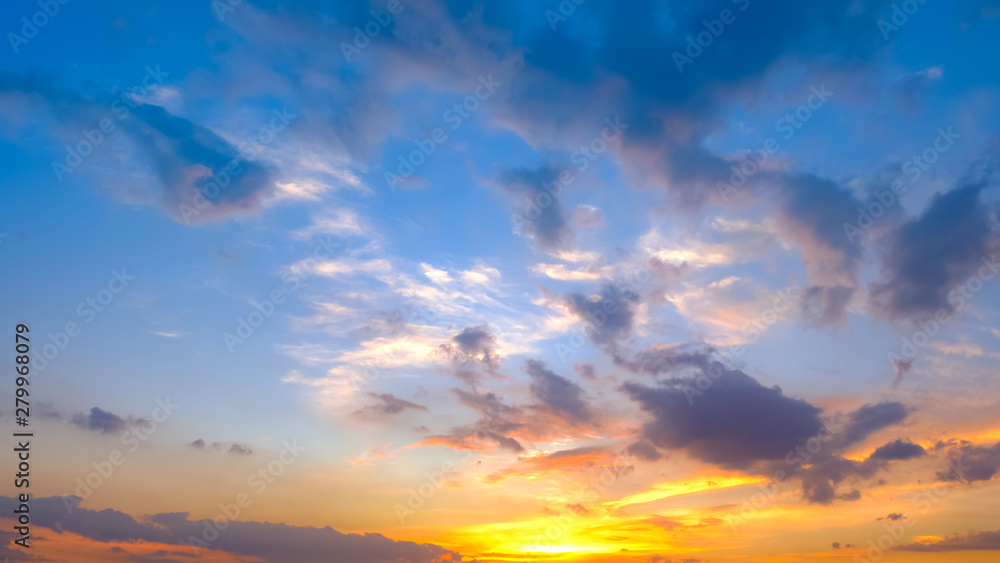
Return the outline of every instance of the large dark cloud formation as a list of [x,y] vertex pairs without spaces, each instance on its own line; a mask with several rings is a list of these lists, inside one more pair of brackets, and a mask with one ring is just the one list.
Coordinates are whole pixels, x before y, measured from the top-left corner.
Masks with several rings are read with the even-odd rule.
[[744,372],[726,366],[715,358],[711,348],[688,346],[653,347],[637,354],[635,359],[618,362],[633,371],[663,376],[655,386],[633,382],[625,383],[621,388],[652,419],[643,426],[642,439],[627,450],[640,459],[658,459],[649,449],[682,450],[694,458],[730,469],[771,476],[779,471],[800,481],[804,500],[817,503],[859,499],[861,493],[857,489],[838,491],[838,484],[852,477],[867,479],[889,466],[890,462],[917,458],[925,453],[922,447],[903,440],[897,440],[881,446],[867,460],[855,461],[841,456],[847,448],[865,440],[878,431],[902,422],[909,413],[903,404],[895,402],[866,405],[830,421],[821,419],[822,410],[803,400],[786,396],[779,387],[766,387]]
[[[230,521],[227,528],[210,544],[210,548],[244,556],[258,557],[269,563],[390,563],[401,561],[416,563],[441,563],[445,561],[471,561],[458,554],[435,545],[392,540],[380,534],[343,534],[330,528],[299,527],[273,523]],[[202,537],[204,526],[203,522],[188,520],[188,513],[163,513],[149,516],[143,522],[125,513],[112,509],[98,511],[82,508],[77,497],[49,497],[32,499],[32,522],[36,525],[77,534],[98,542],[132,542],[141,541],[188,546],[190,537]],[[17,504],[14,498],[0,496],[0,509],[10,514]],[[194,549],[184,547],[190,554]]]
[[[875,309],[890,318],[928,320],[938,311],[954,312],[957,303],[948,296],[984,266],[984,259],[989,261],[998,248],[989,209],[981,199],[982,183],[970,183],[943,194],[936,195],[927,210],[920,216],[905,224],[894,234],[882,253],[883,279],[873,283],[870,288]],[[986,272],[991,278],[996,275],[986,267]]]
[[659,447],[669,449],[684,449],[697,458],[707,462],[733,468],[746,468],[755,461],[782,459],[787,453],[819,433],[822,428],[819,409],[804,401],[786,397],[778,387],[767,388],[739,370],[725,370],[703,394],[692,396],[696,383],[693,379],[678,378],[656,387],[627,382],[622,389],[654,419],[644,427],[644,436]]

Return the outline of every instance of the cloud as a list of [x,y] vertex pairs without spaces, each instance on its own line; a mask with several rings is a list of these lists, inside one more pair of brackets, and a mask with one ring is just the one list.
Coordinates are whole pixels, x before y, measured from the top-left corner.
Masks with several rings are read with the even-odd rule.
[[552,193],[559,194],[556,188],[547,189],[546,186],[552,186],[558,182],[559,170],[550,163],[533,168],[508,168],[501,171],[497,179],[503,190],[512,198],[512,211],[515,223],[515,232],[534,240],[540,249],[549,252],[556,252],[572,248],[575,239],[575,235],[559,197],[555,197]]
[[926,450],[922,446],[898,439],[877,448],[870,457],[878,459],[891,460],[907,460],[921,457],[926,454]]
[[451,371],[453,375],[471,384],[477,384],[484,374],[493,375],[498,367],[500,358],[496,350],[497,338],[486,325],[467,327],[453,337],[450,342],[440,345],[438,349],[439,353],[451,359]]
[[903,421],[908,413],[907,408],[900,402],[885,402],[872,405],[866,405],[849,414],[849,418],[843,433],[844,446],[860,442],[876,431]]
[[[343,534],[330,528],[299,527],[276,523],[230,521],[227,528],[211,543],[211,549],[225,551],[236,555],[260,558],[269,563],[355,563],[363,561],[406,561],[414,563],[444,563],[450,561],[470,561],[455,553],[435,545],[392,540],[380,534]],[[201,537],[204,530],[203,522],[188,520],[188,513],[164,513],[152,515],[140,521],[125,513],[110,508],[99,511],[82,508],[78,497],[50,497],[32,499],[32,522],[36,525],[76,534],[98,542],[131,542],[142,541],[184,546],[186,551],[190,537]],[[0,496],[0,506],[8,514],[16,507],[16,499]]]
[[629,289],[622,289],[612,284],[606,284],[598,295],[586,295],[575,293],[567,295],[566,304],[570,311],[580,320],[588,323],[587,334],[594,343],[602,346],[613,347],[620,341],[628,337],[633,327],[635,318],[635,307],[639,297]]
[[[779,470],[788,475],[789,464],[800,463],[790,475],[801,482],[803,498],[809,502],[827,504],[836,499],[855,500],[862,496],[859,490],[837,493],[836,485],[851,476],[869,478],[888,466],[889,461],[921,456],[910,443],[899,441],[887,444],[867,460],[859,462],[841,457],[840,452],[881,429],[903,421],[908,411],[900,402],[866,405],[846,415],[836,415],[832,425],[820,419],[821,409],[803,400],[785,396],[779,387],[765,387],[752,377],[737,369],[731,369],[713,358],[714,350],[694,345],[655,346],[636,355],[638,360],[616,360],[634,372],[671,375],[653,387],[632,382],[622,385],[624,392],[653,418],[643,426],[642,438],[660,449],[681,449],[696,459],[723,467],[771,476]],[[642,446],[635,452],[639,458],[650,449]],[[808,447],[808,463],[798,456]],[[820,449],[812,452],[814,442]]]
[[977,272],[997,249],[988,207],[979,199],[984,182],[970,182],[946,193],[936,195],[922,215],[902,225],[892,236],[881,250],[883,274],[881,279],[870,284],[873,311],[892,319],[930,319],[940,310],[955,312],[955,304],[949,297],[949,293]]
[[594,418],[590,406],[586,400],[583,389],[577,384],[561,376],[546,368],[544,362],[533,360],[527,360],[525,369],[532,378],[530,389],[533,396],[547,406],[570,420],[576,422],[589,422]]
[[228,451],[233,454],[242,455],[253,455],[253,450],[249,446],[242,444],[236,443],[232,443]]
[[[271,167],[262,161],[242,159],[238,150],[216,133],[204,126],[174,114],[162,107],[132,100],[129,106],[109,97],[95,98],[60,89],[46,77],[39,75],[22,76],[7,73],[0,75],[0,93],[19,94],[32,101],[37,111],[54,114],[66,128],[55,128],[56,135],[69,135],[63,139],[74,145],[80,142],[80,129],[95,129],[101,119],[108,119],[129,139],[129,150],[117,152],[126,159],[126,173],[137,177],[151,176],[159,191],[155,194],[144,194],[159,203],[173,219],[184,223],[223,219],[235,213],[252,213],[258,210],[263,199],[276,188]],[[211,205],[194,210],[194,194],[213,182],[220,186],[218,194],[209,200]],[[121,189],[119,195],[128,201],[143,197],[128,191],[136,188]],[[196,214],[185,217],[181,205],[188,205]],[[97,146],[93,152],[113,152],[109,147]],[[111,146],[115,141],[110,135],[102,142]]]
[[110,412],[101,409],[97,407],[93,407],[88,414],[77,414],[72,417],[71,423],[83,429],[97,431],[103,434],[109,434],[122,432],[128,429],[131,422]]
[[489,449],[489,444],[517,453],[522,453],[525,449],[519,441],[510,434],[522,428],[523,413],[521,408],[505,405],[500,397],[494,393],[469,392],[459,389],[451,389],[462,404],[481,413],[482,417],[473,424],[454,428],[446,435],[429,436],[418,445],[441,445],[457,449]]
[[645,461],[657,461],[663,457],[653,444],[647,440],[639,440],[629,445],[625,450],[628,454]]
[[363,417],[373,417],[393,415],[409,410],[429,410],[425,406],[410,402],[399,398],[390,393],[379,393],[369,392],[367,395],[377,400],[376,404],[367,406],[355,412],[355,415]]
[[904,544],[895,548],[902,551],[925,552],[981,551],[991,551],[1000,550],[1000,531],[984,531],[982,532],[975,532],[963,535],[958,534],[945,538],[937,538],[917,543]]
[[802,400],[786,397],[778,387],[765,388],[753,378],[738,370],[725,369],[705,391],[699,391],[694,377],[673,378],[653,387],[627,382],[622,389],[653,419],[644,426],[643,436],[657,446],[666,449],[683,449],[697,459],[725,467],[746,469],[754,462],[762,460],[783,460],[786,454],[818,434],[822,427],[819,409]]

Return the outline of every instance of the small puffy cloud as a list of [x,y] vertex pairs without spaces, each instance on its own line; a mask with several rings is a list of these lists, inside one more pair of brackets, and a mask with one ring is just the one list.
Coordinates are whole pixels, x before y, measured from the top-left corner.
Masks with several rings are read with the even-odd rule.
[[97,407],[93,407],[88,414],[77,414],[72,417],[71,423],[82,429],[95,431],[107,434],[118,433],[127,430],[132,422],[112,413],[101,409]]

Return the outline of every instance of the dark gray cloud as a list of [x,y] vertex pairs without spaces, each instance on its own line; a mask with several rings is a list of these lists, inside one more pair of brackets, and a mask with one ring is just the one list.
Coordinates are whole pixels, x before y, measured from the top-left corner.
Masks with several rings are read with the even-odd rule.
[[777,178],[780,189],[775,201],[779,208],[778,219],[787,236],[800,246],[810,285],[804,290],[800,306],[806,321],[814,326],[840,326],[846,324],[846,308],[856,289],[862,249],[844,235],[843,225],[854,222],[861,203],[851,192],[831,181],[808,174],[788,173]]
[[545,189],[558,181],[560,170],[550,163],[534,168],[514,168],[502,170],[498,176],[498,180],[503,189],[512,199],[512,209],[515,219],[515,228],[524,235],[534,239],[542,250],[552,252],[571,248],[574,241],[574,233],[561,201],[562,193],[555,188]]
[[629,359],[615,355],[614,360],[615,364],[636,373],[644,373],[652,375],[676,372],[685,368],[693,368],[706,372],[714,362],[719,365],[714,369],[723,369],[722,364],[713,359],[715,352],[714,348],[701,344],[686,343],[673,345],[656,345],[642,350]]
[[233,454],[242,455],[253,455],[253,450],[248,446],[243,444],[237,443],[232,443],[228,451]]
[[[122,189],[118,195],[130,202],[148,196],[160,204],[171,217],[186,224],[224,218],[234,213],[251,213],[258,210],[261,202],[275,187],[271,171],[263,161],[242,159],[237,148],[206,127],[171,113],[163,107],[131,100],[129,105],[110,95],[94,96],[59,88],[54,78],[38,74],[21,75],[2,73],[0,77],[0,94],[21,95],[35,110],[55,116],[64,127],[53,129],[62,141],[74,146],[85,140],[80,130],[96,130],[101,119],[108,119],[136,153],[128,159],[125,172],[153,176],[159,193],[139,196],[135,188]],[[184,219],[180,205],[193,206],[195,189],[201,191],[212,181],[224,184],[217,195],[209,200],[211,204]],[[115,157],[114,141],[109,133],[93,151],[95,160],[103,155]],[[87,161],[82,161],[74,170],[87,169]],[[65,149],[60,152],[59,161],[65,160]],[[262,118],[265,122],[271,118],[270,114]]]
[[524,448],[517,439],[508,435],[524,426],[521,420],[523,416],[523,410],[518,407],[505,405],[500,397],[494,393],[469,392],[459,389],[452,389],[461,402],[468,407],[480,412],[483,416],[472,425],[462,426],[453,429],[448,435],[434,437],[445,439],[458,446],[464,446],[469,438],[474,438],[490,440],[502,448],[517,453],[523,452]]
[[101,409],[97,407],[93,407],[88,414],[79,414],[72,416],[71,423],[85,430],[91,430],[100,432],[104,434],[109,434],[122,432],[128,429],[130,421],[112,413]]
[[581,378],[593,381],[597,379],[597,377],[594,366],[591,364],[574,364],[574,370]]
[[900,402],[885,402],[872,405],[866,405],[849,414],[847,424],[843,432],[843,438],[845,446],[860,442],[876,431],[898,423],[904,420],[908,413],[907,408]]
[[926,454],[926,450],[920,445],[898,439],[877,448],[871,455],[872,458],[888,460],[906,460],[921,457]]
[[425,406],[401,399],[390,393],[377,393],[371,392],[367,394],[376,400],[376,404],[367,406],[355,412],[355,415],[363,417],[379,417],[397,414],[409,410],[428,410]]
[[940,442],[935,445],[935,450],[946,450],[950,459],[955,460],[949,469],[938,473],[938,479],[945,481],[959,481],[968,483],[990,480],[1000,472],[1000,442],[992,446],[977,446],[966,441],[960,442]]
[[724,370],[709,387],[693,398],[690,393],[698,389],[695,377],[673,378],[654,388],[627,382],[622,389],[654,419],[644,426],[644,437],[657,446],[668,449],[683,449],[697,459],[727,467],[745,469],[758,460],[783,460],[786,454],[818,434],[823,425],[819,418],[820,410],[804,401],[785,396],[779,387],[765,388],[753,378],[738,370]]
[[625,451],[634,457],[647,461],[657,461],[663,457],[661,453],[652,443],[647,440],[638,440],[627,447]]
[[983,551],[991,551],[1000,550],[1000,531],[985,531],[951,536],[935,541],[905,544],[894,548],[902,551],[925,552]]
[[[258,557],[269,563],[383,563],[399,561],[418,563],[438,563],[449,556],[455,561],[475,562],[436,545],[392,540],[376,533],[358,534],[343,534],[330,528],[299,527],[276,523],[230,521],[228,526],[211,544],[211,548],[243,556]],[[188,513],[162,513],[149,516],[147,521],[140,521],[125,513],[112,509],[98,511],[82,508],[77,497],[50,497],[32,499],[32,523],[59,531],[71,532],[99,542],[125,542],[146,541],[182,546],[178,551],[193,551],[188,547],[189,537],[201,537],[205,527],[201,521],[188,520]],[[9,514],[15,507],[15,498],[0,497],[0,509]]]
[[638,301],[638,295],[628,289],[623,289],[611,284],[606,284],[598,295],[569,294],[566,298],[566,303],[572,313],[587,324],[586,330],[589,338],[596,344],[610,348],[616,347],[617,343],[629,336],[633,327],[635,314],[634,309]]
[[[888,318],[922,320],[931,319],[939,309],[953,313],[956,306],[948,295],[985,265],[982,260],[992,258],[997,246],[988,207],[981,200],[980,195],[984,183],[970,182],[946,193],[936,195],[922,215],[902,225],[892,236],[881,252],[883,279],[870,284],[873,309]],[[989,276],[995,275],[987,269]]]
[[561,376],[546,368],[544,362],[533,360],[527,360],[525,369],[532,378],[530,389],[533,396],[547,406],[561,415],[574,422],[591,422],[593,414],[585,396],[583,389],[577,384]]
[[901,513],[891,513],[886,516],[875,519],[878,521],[884,520],[895,521],[899,520],[905,517],[905,515]]
[[821,410],[806,401],[785,396],[779,387],[767,388],[740,370],[729,368],[715,359],[712,348],[696,345],[652,347],[636,355],[636,360],[618,360],[619,364],[635,372],[669,376],[655,387],[629,382],[622,389],[654,419],[643,427],[642,439],[651,443],[648,448],[640,442],[626,449],[635,456],[655,458],[653,446],[665,449],[682,449],[697,459],[725,467],[770,476],[780,471],[801,482],[803,498],[809,502],[827,504],[836,500],[857,500],[862,494],[856,489],[838,492],[838,485],[850,477],[868,479],[889,466],[890,461],[918,457],[917,446],[901,440],[887,444],[866,460],[856,461],[841,457],[844,450],[879,430],[903,421],[907,414],[906,406],[895,402],[864,406],[846,415],[837,415],[830,424],[820,419]]
[[450,342],[443,344],[439,347],[439,353],[451,359],[451,373],[456,377],[474,386],[479,383],[484,374],[494,375],[499,365],[500,357],[496,351],[496,338],[486,325],[467,327],[453,337]]

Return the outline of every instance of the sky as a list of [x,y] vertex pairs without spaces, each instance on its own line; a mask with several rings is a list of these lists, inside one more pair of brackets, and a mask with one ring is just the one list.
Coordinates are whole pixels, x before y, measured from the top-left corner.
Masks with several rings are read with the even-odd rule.
[[[667,1],[602,2],[597,0],[151,1],[10,0],[0,10],[6,45],[0,47],[0,253],[4,366],[29,366],[25,380],[8,371],[0,419],[7,432],[0,555],[7,561],[321,563],[875,563],[983,563],[1000,557],[1000,321],[1000,4],[997,0]],[[17,433],[28,431],[31,483],[18,484]],[[30,495],[30,548],[18,543],[20,494]],[[31,404],[28,425],[18,423],[17,392]]]

